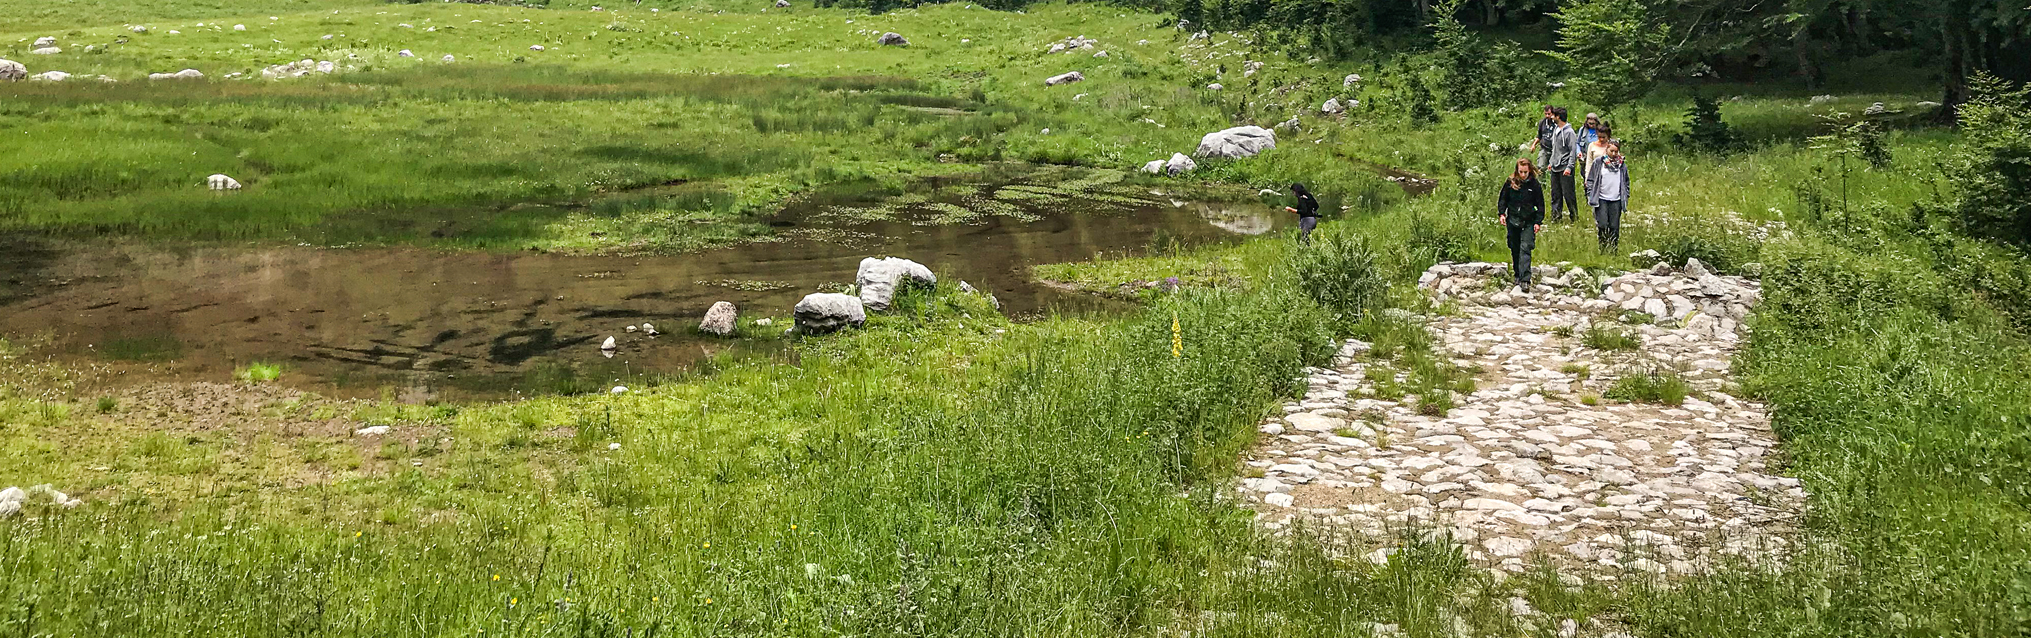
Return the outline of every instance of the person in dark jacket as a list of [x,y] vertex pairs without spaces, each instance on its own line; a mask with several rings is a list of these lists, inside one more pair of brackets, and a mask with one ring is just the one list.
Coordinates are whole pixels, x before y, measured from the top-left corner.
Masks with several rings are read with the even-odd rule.
[[1296,207],[1286,207],[1286,211],[1298,214],[1301,233],[1300,238],[1300,244],[1309,244],[1309,236],[1316,227],[1320,216],[1318,203],[1314,196],[1301,184],[1293,183],[1291,187],[1292,193],[1298,202]]
[[1618,142],[1609,141],[1605,154],[1591,161],[1587,171],[1587,196],[1594,210],[1598,241],[1603,252],[1619,247],[1621,221],[1627,205],[1630,191],[1629,169]]
[[1529,291],[1531,272],[1531,254],[1534,249],[1535,236],[1541,229],[1545,214],[1545,197],[1534,166],[1529,158],[1518,158],[1513,174],[1503,183],[1498,199],[1498,220],[1506,226],[1507,242],[1512,254],[1512,265],[1518,291],[1525,292]]

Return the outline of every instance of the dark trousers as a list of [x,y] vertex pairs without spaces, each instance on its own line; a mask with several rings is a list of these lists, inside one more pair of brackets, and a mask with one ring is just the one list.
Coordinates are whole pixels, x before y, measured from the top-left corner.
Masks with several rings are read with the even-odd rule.
[[1574,176],[1560,171],[1553,171],[1550,175],[1547,197],[1548,215],[1547,221],[1559,221],[1562,212],[1566,221],[1573,221],[1577,215],[1577,197],[1574,186]]
[[1305,216],[1299,218],[1300,237],[1299,239],[1301,244],[1309,244],[1309,236],[1316,227],[1319,219],[1318,217]]
[[1521,286],[1529,286],[1531,279],[1531,259],[1534,248],[1536,233],[1532,226],[1507,225],[1507,243],[1512,253],[1512,264],[1516,283]]
[[1626,209],[1626,201],[1610,200],[1600,200],[1599,205],[1595,207],[1595,222],[1599,244],[1604,251],[1619,247],[1619,235],[1623,214]]

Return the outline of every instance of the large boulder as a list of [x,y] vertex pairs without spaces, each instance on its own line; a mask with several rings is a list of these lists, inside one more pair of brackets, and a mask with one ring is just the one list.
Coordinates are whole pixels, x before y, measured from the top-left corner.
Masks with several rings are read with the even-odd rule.
[[1054,86],[1082,81],[1085,79],[1081,73],[1074,71],[1048,78],[1044,81],[1046,86]]
[[1243,158],[1256,156],[1263,151],[1275,148],[1275,133],[1271,130],[1256,126],[1242,126],[1211,133],[1204,136],[1194,155],[1199,157]]
[[794,308],[794,315],[798,330],[806,334],[827,334],[846,327],[859,327],[865,323],[866,316],[862,301],[857,297],[835,293],[815,293],[805,296]]
[[879,311],[888,310],[898,289],[904,286],[915,285],[931,286],[936,284],[936,276],[927,267],[911,260],[891,257],[878,259],[870,257],[861,262],[856,275],[856,284],[859,289],[860,299],[867,308]]
[[12,60],[0,59],[0,81],[16,81],[24,79],[28,76],[27,69],[23,64]]
[[1174,153],[1165,165],[1165,172],[1171,176],[1178,176],[1192,171],[1196,169],[1196,162],[1191,158],[1186,156],[1181,153]]
[[897,33],[892,32],[888,32],[881,35],[877,40],[878,44],[890,46],[907,46],[909,43],[907,39]]
[[735,331],[738,314],[736,306],[730,302],[724,301],[719,301],[712,305],[704,316],[698,329],[705,333],[722,337],[732,335]]

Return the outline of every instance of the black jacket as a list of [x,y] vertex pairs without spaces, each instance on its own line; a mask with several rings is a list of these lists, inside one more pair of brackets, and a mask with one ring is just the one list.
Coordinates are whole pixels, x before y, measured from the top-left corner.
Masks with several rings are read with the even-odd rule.
[[1296,208],[1298,217],[1319,217],[1319,205],[1316,199],[1309,194],[1306,194],[1297,196]]
[[1510,188],[1507,178],[1501,182],[1498,204],[1498,214],[1507,215],[1507,225],[1515,227],[1525,227],[1541,224],[1544,218],[1545,202],[1543,191],[1539,181],[1534,177],[1520,184],[1518,188]]

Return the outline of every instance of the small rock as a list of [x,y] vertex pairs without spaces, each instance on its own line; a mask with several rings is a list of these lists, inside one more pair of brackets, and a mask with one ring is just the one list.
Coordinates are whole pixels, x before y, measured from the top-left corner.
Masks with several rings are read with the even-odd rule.
[[375,425],[355,430],[354,434],[357,436],[376,436],[385,435],[390,432],[391,427],[386,425]]
[[1082,81],[1085,79],[1082,73],[1074,71],[1047,78],[1044,82],[1046,86],[1054,86]]
[[222,174],[213,174],[207,178],[207,183],[210,190],[218,191],[225,190],[238,190],[242,188],[241,183],[229,176]]
[[860,298],[839,293],[814,293],[803,298],[794,308],[797,330],[807,334],[826,334],[848,327],[858,327],[864,324],[866,319],[864,305]]
[[612,351],[617,349],[617,342],[614,336],[609,336],[600,344],[600,349],[604,351]]
[[626,386],[614,386],[609,392],[614,395],[624,394],[630,391]]
[[888,46],[906,46],[909,44],[908,40],[899,34],[892,32],[885,32],[877,40],[877,44]]

